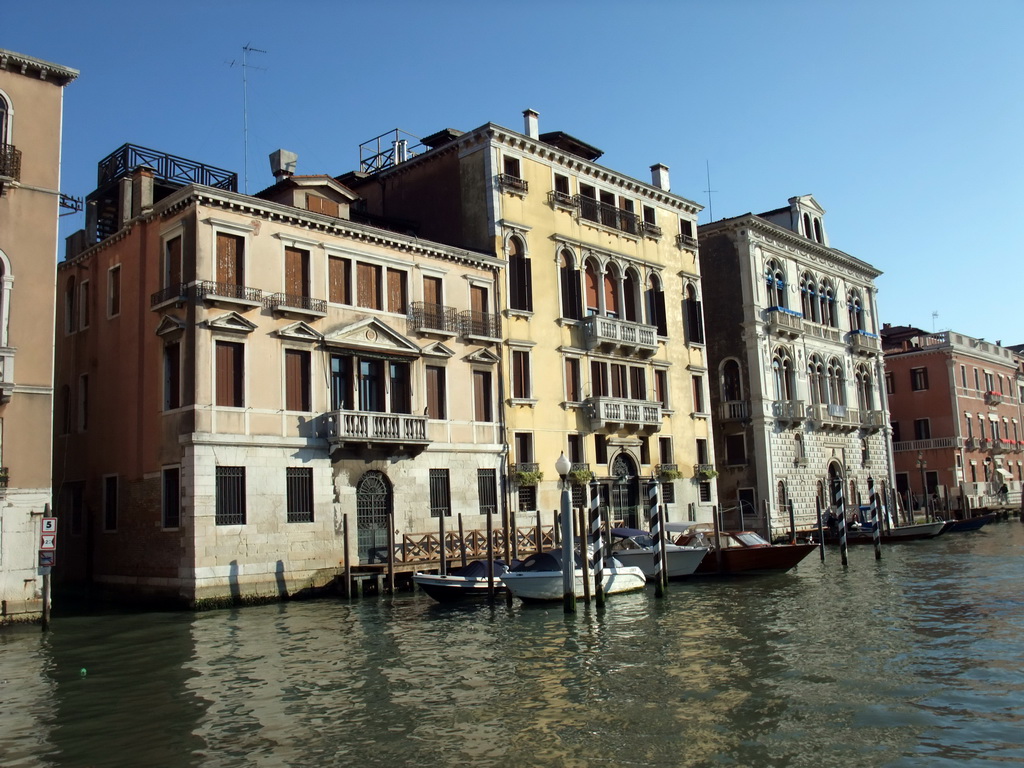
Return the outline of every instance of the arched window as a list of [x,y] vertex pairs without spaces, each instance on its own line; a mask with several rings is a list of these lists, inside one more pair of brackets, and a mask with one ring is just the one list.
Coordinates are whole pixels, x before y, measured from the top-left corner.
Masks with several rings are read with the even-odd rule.
[[788,511],[788,496],[786,486],[784,480],[779,480],[777,484],[777,494],[778,510],[780,514]]
[[863,364],[858,366],[855,374],[858,402],[858,407],[863,411],[867,411],[874,410],[874,391],[872,378],[867,367]]
[[838,324],[835,308],[835,292],[834,288],[829,280],[825,277],[819,285],[819,295],[821,323],[830,327],[837,328]]
[[0,92],[0,144],[11,144],[11,119],[12,111],[10,105],[4,95]]
[[578,320],[582,318],[581,284],[579,271],[572,253],[567,249],[563,249],[559,255],[559,271],[562,307],[562,317]]
[[801,307],[804,318],[815,322],[819,322],[819,307],[817,299],[817,288],[815,279],[810,273],[806,272],[801,275],[800,285],[801,297]]
[[804,231],[805,236],[809,239],[813,239],[812,230],[810,216],[806,213],[804,213],[802,218]]
[[845,375],[840,361],[836,358],[829,359],[826,373],[829,387],[829,398],[828,402],[838,405],[846,405],[845,384]]
[[599,290],[600,282],[599,276],[600,272],[596,264],[592,259],[588,259],[585,268],[585,288],[586,310],[586,315],[595,315],[600,313],[600,294]]
[[742,384],[740,372],[740,366],[738,361],[731,358],[723,362],[721,372],[722,401],[738,401],[743,399]]
[[360,479],[356,487],[357,543],[360,560],[364,562],[369,561],[370,550],[387,547],[392,505],[392,487],[387,477],[380,471],[372,470],[365,473]]
[[848,297],[848,311],[850,327],[850,331],[865,331],[862,301],[859,292],[855,289],[849,292]]
[[615,318],[620,317],[620,300],[619,277],[617,271],[613,272],[610,265],[606,267],[603,282],[604,315]]
[[810,396],[812,404],[821,404],[828,403],[828,391],[825,374],[825,367],[820,357],[816,355],[812,355],[808,361],[808,380]]
[[532,311],[532,272],[531,263],[526,251],[525,243],[518,235],[513,235],[508,240],[507,249],[509,280],[509,304],[510,308],[519,310]]
[[627,321],[634,322],[641,322],[639,278],[636,272],[633,268],[629,268],[625,272],[623,283],[623,301],[624,317]]
[[777,347],[773,354],[772,368],[777,400],[793,400],[794,386],[792,360],[788,351],[783,347]]
[[769,308],[786,308],[785,285],[785,275],[781,267],[777,261],[773,259],[766,263],[765,276],[767,291],[767,300]]
[[691,283],[686,285],[684,296],[684,319],[686,330],[686,338],[689,343],[705,343],[702,314],[702,304],[697,295],[695,286]]
[[648,298],[648,324],[656,326],[658,335],[667,337],[667,322],[664,291],[660,277],[656,274],[651,274],[647,292]]
[[823,243],[823,239],[821,226],[821,222],[819,218],[815,217],[813,221],[814,233],[814,238],[818,243]]

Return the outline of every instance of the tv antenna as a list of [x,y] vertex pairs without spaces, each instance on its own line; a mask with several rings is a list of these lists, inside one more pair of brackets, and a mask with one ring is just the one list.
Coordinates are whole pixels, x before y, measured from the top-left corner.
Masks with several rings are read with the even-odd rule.
[[[247,108],[247,69],[251,68],[266,72],[265,68],[260,67],[256,67],[247,63],[248,53],[267,53],[267,51],[253,47],[247,42],[242,48],[242,57],[239,65],[242,71],[243,89],[243,134],[244,156],[243,162],[244,168],[244,192],[248,195],[248,131]],[[233,59],[228,66],[235,67],[237,62]]]
[[933,334],[936,330],[936,321],[939,316],[939,315],[938,311],[932,311],[931,316],[932,316],[933,332]]
[[707,189],[703,191],[708,195],[708,201],[709,221],[714,221],[712,201],[712,193],[718,191],[711,188],[709,163],[706,159],[706,167]]

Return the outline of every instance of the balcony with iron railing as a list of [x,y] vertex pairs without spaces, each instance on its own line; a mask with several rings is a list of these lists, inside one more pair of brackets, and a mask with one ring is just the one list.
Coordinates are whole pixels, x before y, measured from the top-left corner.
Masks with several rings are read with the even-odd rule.
[[0,143],[0,180],[9,181],[20,181],[22,152],[13,145],[10,144]]
[[237,191],[237,174],[232,172],[140,146],[126,143],[98,163],[97,186],[100,187],[131,174],[138,166],[145,166],[153,169],[156,176],[161,179],[182,184],[200,184],[231,191]]
[[765,312],[765,316],[768,326],[769,332],[780,335],[796,338],[803,332],[803,319],[800,313],[781,307],[770,307]]
[[251,308],[263,306],[263,293],[261,289],[253,288],[237,284],[212,281],[197,281],[192,289],[194,297],[198,300],[241,308]]
[[991,390],[985,392],[984,398],[987,405],[998,405],[1004,402],[1004,397],[1002,393],[1003,392]]
[[575,210],[578,206],[576,197],[566,192],[554,191],[550,191],[548,195],[549,204],[556,208],[560,208],[568,210]]
[[651,433],[661,430],[662,416],[662,404],[657,401],[636,400],[603,396],[588,397],[585,403],[590,413],[591,429],[595,431],[610,432],[622,429],[628,431]]
[[720,403],[719,408],[719,416],[721,421],[741,421],[749,418],[749,401],[745,400],[733,400]]
[[161,308],[166,305],[187,300],[188,296],[188,284],[181,282],[177,282],[169,285],[155,292],[151,296],[151,309],[156,310]]
[[652,238],[659,239],[663,236],[663,232],[662,227],[653,222],[644,220],[642,223],[642,229],[644,234]]
[[496,342],[501,340],[501,318],[499,314],[470,310],[464,310],[459,314],[460,332],[467,340],[482,342]]
[[407,320],[408,330],[412,333],[430,334],[446,336],[455,336],[459,334],[460,327],[458,311],[454,308],[438,304],[422,302],[411,302]]
[[842,404],[830,403],[812,403],[809,408],[810,419],[818,425],[826,428],[845,429],[858,429],[861,425],[859,410]]
[[676,245],[680,248],[697,248],[698,242],[696,238],[690,235],[679,233],[676,237]]
[[527,473],[535,473],[540,471],[540,465],[536,462],[517,462],[509,465],[509,470],[510,474]]
[[514,175],[508,174],[499,174],[496,179],[498,185],[501,189],[524,195],[528,193],[528,183],[526,180]]
[[597,200],[587,196],[577,195],[575,199],[579,209],[581,218],[614,229],[633,235],[639,234],[641,219],[637,214]]
[[849,338],[849,343],[854,353],[868,355],[877,353],[881,351],[881,344],[877,335],[861,330],[850,331]]
[[320,432],[332,447],[345,444],[408,446],[427,446],[431,441],[427,434],[427,416],[392,413],[346,410],[335,410],[322,415]]
[[274,293],[264,298],[264,305],[274,313],[298,315],[315,318],[324,317],[327,313],[327,302],[323,299],[318,299],[307,296],[282,293]]
[[582,326],[588,349],[593,350],[597,349],[606,352],[618,351],[629,354],[654,355],[658,350],[657,327],[598,315],[589,315],[583,322]]
[[806,417],[806,409],[804,401],[800,400],[777,400],[772,403],[772,416],[779,421],[793,424],[798,423]]

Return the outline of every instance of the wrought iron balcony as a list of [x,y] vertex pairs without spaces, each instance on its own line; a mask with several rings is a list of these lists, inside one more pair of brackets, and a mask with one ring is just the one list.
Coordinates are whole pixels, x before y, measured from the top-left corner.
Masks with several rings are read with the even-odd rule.
[[321,432],[331,446],[346,444],[426,446],[431,442],[427,434],[427,416],[364,411],[337,410],[327,413],[321,417]]
[[501,341],[501,320],[500,315],[472,310],[466,310],[460,313],[459,318],[461,329],[461,334],[468,339],[492,341]]
[[643,221],[642,225],[644,234],[653,238],[661,238],[663,234],[662,228],[653,222]]
[[590,315],[583,322],[584,335],[589,349],[600,349],[607,352],[618,350],[628,354],[652,355],[658,351],[657,327],[598,315]]
[[849,342],[852,349],[855,353],[868,355],[877,353],[881,351],[881,344],[879,339],[876,335],[860,330],[850,331],[849,338]]
[[679,473],[678,464],[674,463],[661,463],[656,466],[656,470],[657,474],[668,473]]
[[662,404],[657,401],[635,400],[602,396],[589,397],[585,402],[590,412],[591,429],[595,431],[609,432],[624,429],[628,431],[640,431],[648,433],[660,431],[662,424]]
[[803,331],[803,320],[801,315],[793,311],[780,307],[770,307],[766,312],[766,318],[770,332],[781,335],[797,338]]
[[719,407],[719,415],[721,421],[741,421],[749,418],[749,401],[745,400],[723,401]]
[[1004,402],[1004,397],[1002,392],[991,390],[985,392],[985,402],[989,405],[998,405]]
[[698,242],[696,238],[690,235],[682,234],[677,234],[676,239],[677,247],[682,248],[686,247],[689,248],[697,248]]
[[520,177],[509,174],[499,174],[497,177],[497,184],[504,190],[510,190],[517,193],[527,194],[528,190],[528,182]]
[[155,309],[168,303],[187,300],[188,294],[188,288],[186,283],[174,283],[156,292],[151,295],[151,309]]
[[577,195],[575,199],[580,211],[581,218],[601,224],[605,226],[635,235],[639,233],[641,220],[639,216],[633,212],[621,209],[613,205],[601,202],[593,198],[581,195]]
[[265,306],[275,312],[297,314],[320,317],[327,315],[327,300],[313,298],[308,296],[279,293],[275,293],[263,299]]
[[439,304],[420,302],[411,302],[408,318],[408,332],[427,333],[434,333],[446,335],[457,335],[459,331],[459,319],[457,309]]
[[554,207],[569,209],[576,209],[578,205],[576,197],[568,193],[556,191],[552,191],[548,193],[548,202]]
[[13,145],[7,144],[0,144],[0,179],[20,181],[22,152]]
[[540,471],[539,463],[535,462],[518,462],[510,465],[509,469],[510,473],[517,473],[536,472]]
[[795,424],[806,418],[806,410],[804,401],[800,400],[779,400],[772,403],[772,413],[773,417],[780,421]]
[[242,305],[250,307],[261,306],[263,298],[262,289],[252,288],[242,285],[212,281],[200,281],[195,284],[193,291],[196,299],[219,303]]
[[811,420],[820,426],[832,428],[847,429],[855,429],[861,426],[859,410],[840,404],[817,403],[810,406],[809,413]]

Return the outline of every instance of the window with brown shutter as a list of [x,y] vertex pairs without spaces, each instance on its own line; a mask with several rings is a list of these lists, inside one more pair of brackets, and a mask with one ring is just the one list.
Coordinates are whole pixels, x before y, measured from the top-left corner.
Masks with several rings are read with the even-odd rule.
[[581,401],[580,383],[580,361],[576,358],[565,358],[565,375],[566,397],[567,401],[572,402],[577,402]]
[[611,397],[624,398],[628,396],[626,366],[619,364],[611,364]]
[[591,361],[591,388],[593,396],[608,396],[607,369],[606,364],[598,361]]
[[216,346],[216,405],[228,407],[244,407],[243,380],[244,345],[240,343],[217,341]]
[[387,273],[388,305],[388,311],[401,314],[405,314],[407,310],[407,289],[406,274],[404,271],[388,268]]
[[484,371],[478,370],[473,372],[474,390],[474,416],[476,421],[488,422],[492,421],[491,405],[491,375],[489,371]]
[[290,296],[309,297],[309,252],[305,250],[291,247],[285,247],[285,293]]
[[171,343],[166,346],[164,352],[165,363],[164,400],[164,410],[170,410],[181,406],[180,391],[180,343]]
[[306,200],[307,202],[307,209],[311,212],[324,214],[329,216],[338,217],[340,208],[338,203],[317,195],[307,194]]
[[587,314],[590,315],[599,313],[599,297],[598,278],[595,266],[591,263],[587,263],[585,271],[585,286]]
[[217,232],[217,282],[229,285],[244,285],[244,242],[243,237]]
[[121,283],[120,274],[121,268],[119,264],[108,271],[108,317],[114,317],[120,313],[121,289]]
[[633,400],[647,400],[646,383],[646,374],[644,369],[639,367],[630,367],[630,384],[631,390],[630,395]]
[[427,416],[432,419],[447,419],[446,409],[445,368],[437,366],[426,366],[427,412]]
[[285,401],[285,409],[291,411],[307,411],[311,410],[310,401],[310,352],[302,350],[285,350],[285,386],[286,390]]
[[410,368],[408,363],[390,362],[389,367],[390,413],[411,413],[411,393]]
[[358,306],[371,309],[381,309],[380,277],[381,267],[369,264],[357,263],[357,302]]
[[530,361],[529,352],[525,351],[517,350],[512,352],[512,398],[525,399],[530,397]]
[[442,304],[442,279],[438,277],[424,276],[423,281],[424,304],[438,305]]
[[618,282],[614,276],[606,273],[604,277],[604,287],[605,315],[609,317],[618,317]]
[[332,256],[329,260],[329,301],[333,303],[346,304],[351,304],[351,260]]
[[163,287],[168,288],[182,283],[182,238],[179,236],[167,241],[165,250],[164,277]]

